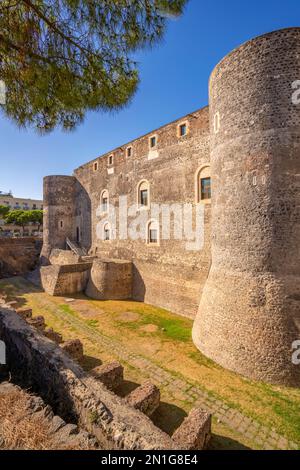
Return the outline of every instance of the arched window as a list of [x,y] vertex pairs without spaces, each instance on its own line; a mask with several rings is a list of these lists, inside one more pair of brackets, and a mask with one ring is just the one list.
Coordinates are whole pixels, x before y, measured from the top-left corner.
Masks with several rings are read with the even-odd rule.
[[105,223],[103,229],[103,240],[105,241],[109,241],[110,239],[110,228],[109,223]]
[[196,201],[197,203],[204,202],[210,202],[211,198],[211,179],[210,168],[209,166],[205,166],[198,170],[196,174]]
[[148,181],[144,180],[140,182],[138,186],[138,203],[139,207],[149,207],[150,203],[150,196],[149,185]]
[[147,224],[147,233],[146,235],[148,244],[154,244],[158,245],[159,243],[159,225],[157,221],[155,220],[150,220]]
[[108,212],[109,202],[109,194],[107,190],[103,190],[101,194],[100,201],[101,209],[101,213],[106,213]]

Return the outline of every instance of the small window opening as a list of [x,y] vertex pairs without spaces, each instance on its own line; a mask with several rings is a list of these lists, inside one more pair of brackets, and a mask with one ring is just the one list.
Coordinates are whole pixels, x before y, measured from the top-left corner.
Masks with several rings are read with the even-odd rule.
[[156,136],[152,136],[150,139],[150,147],[153,148],[157,145],[157,140]]
[[200,188],[201,200],[204,200],[211,199],[211,178],[209,177],[205,177],[207,178],[201,178],[200,181]]

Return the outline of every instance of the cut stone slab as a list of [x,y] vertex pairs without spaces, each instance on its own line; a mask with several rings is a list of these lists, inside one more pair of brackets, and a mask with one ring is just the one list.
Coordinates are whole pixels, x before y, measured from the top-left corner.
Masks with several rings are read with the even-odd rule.
[[63,338],[61,334],[53,330],[53,328],[49,327],[47,327],[43,332],[45,336],[53,341],[58,344],[60,344],[63,342]]
[[44,317],[42,316],[36,316],[38,317],[28,318],[27,317],[27,322],[30,326],[34,327],[40,331],[44,331],[46,326]]
[[114,390],[118,388],[123,382],[124,378],[124,370],[122,365],[119,362],[115,361],[95,368],[91,370],[91,375],[102,383],[110,390]]
[[75,340],[70,340],[65,342],[61,344],[61,348],[67,353],[74,359],[78,361],[82,360],[83,358],[83,346],[80,340],[78,339],[73,339]]
[[126,402],[134,408],[139,410],[148,416],[151,416],[154,412],[159,406],[160,402],[160,390],[153,384],[149,381],[145,382],[145,383],[138,387],[126,397]]
[[25,319],[32,318],[32,309],[30,308],[21,308],[16,310],[17,314],[21,316],[21,317]]
[[206,448],[211,438],[211,414],[198,408],[192,410],[189,414],[184,420],[180,427],[175,431],[172,437],[178,447],[183,450],[202,450]]

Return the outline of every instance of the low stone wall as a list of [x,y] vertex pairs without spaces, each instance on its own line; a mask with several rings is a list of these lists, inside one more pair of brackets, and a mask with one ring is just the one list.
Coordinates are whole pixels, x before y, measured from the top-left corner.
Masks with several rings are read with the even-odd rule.
[[15,275],[25,274],[27,272],[34,269],[37,264],[38,263],[42,245],[42,240],[33,237],[15,238],[8,238],[0,237],[0,278]]
[[[9,382],[2,382],[0,385],[0,408],[2,419],[0,417],[0,450],[25,450],[29,449],[34,450],[85,450],[98,449],[99,447],[95,438],[91,438],[89,434],[85,431],[79,430],[77,426],[73,424],[68,424],[61,418],[54,414],[50,406],[45,404],[41,397],[30,394],[21,388]],[[11,408],[6,406],[6,413],[4,407],[9,404],[14,406]],[[28,428],[32,429],[28,435]]]
[[106,449],[175,449],[179,446],[166,434],[157,428],[145,415],[126,404],[124,400],[111,392],[100,382],[89,376],[54,343],[26,324],[25,320],[8,308],[0,308],[0,338],[6,343],[8,367],[11,373],[13,381],[20,383],[25,387],[30,387],[52,406],[54,411],[67,421],[75,421],[97,438],[101,448]]
[[51,265],[66,265],[78,263],[80,260],[80,256],[74,253],[73,251],[69,250],[53,249],[51,252],[49,259]]
[[53,265],[41,267],[40,273],[42,286],[47,293],[51,295],[70,295],[82,292],[85,290],[89,277],[92,263],[81,263],[65,265]]

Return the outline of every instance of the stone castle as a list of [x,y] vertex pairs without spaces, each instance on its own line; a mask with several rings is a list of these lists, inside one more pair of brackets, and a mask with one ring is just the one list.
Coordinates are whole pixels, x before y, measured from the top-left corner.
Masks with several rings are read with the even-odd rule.
[[[41,270],[43,287],[50,293],[64,295],[84,291],[93,298],[106,299],[130,298],[152,304],[194,318],[193,341],[200,351],[224,367],[254,379],[292,386],[300,385],[300,368],[292,363],[293,342],[299,338],[300,322],[300,105],[292,98],[300,76],[300,28],[289,28],[255,38],[233,51],[218,64],[211,75],[209,87],[209,106],[201,109],[112,151],[76,169],[73,176],[47,176],[44,181],[44,242],[42,256],[45,265]],[[200,206],[204,217],[204,242],[200,250],[186,250],[186,241],[177,236],[166,240],[162,235],[161,217],[153,218],[150,208],[153,203],[166,205],[187,204],[195,209]],[[120,196],[127,196],[128,205],[134,205],[147,219],[143,236],[133,240],[113,231],[110,221],[104,221],[112,207],[119,207]],[[175,221],[173,217],[171,224],[174,230]]]

